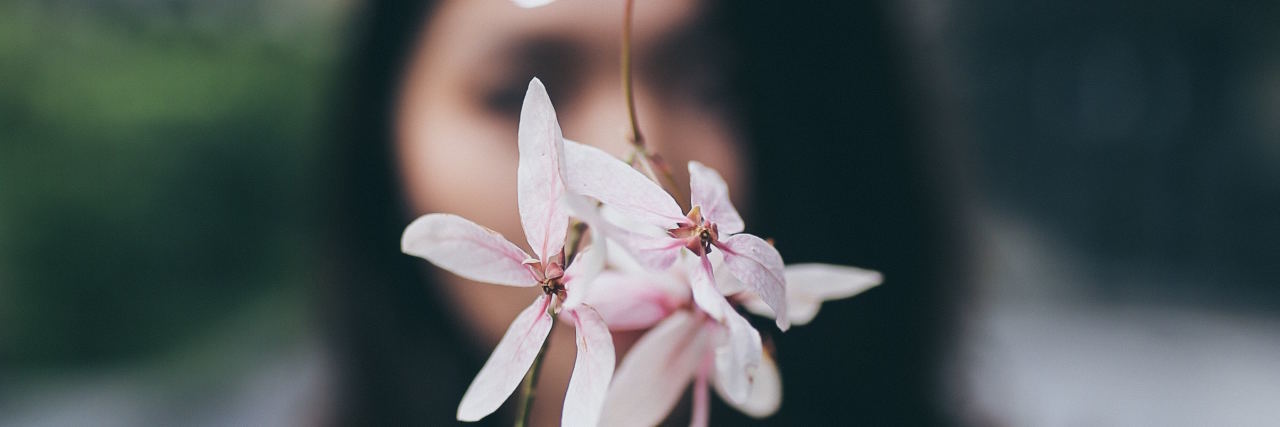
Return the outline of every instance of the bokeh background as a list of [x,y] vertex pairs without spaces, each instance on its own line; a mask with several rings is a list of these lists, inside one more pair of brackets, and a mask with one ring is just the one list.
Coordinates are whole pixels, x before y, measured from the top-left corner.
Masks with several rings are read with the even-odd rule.
[[[920,104],[938,166],[947,170],[973,263],[973,285],[955,296],[964,323],[958,328],[947,392],[957,422],[976,425],[1280,425],[1280,188],[1280,5],[1274,2],[913,0],[882,3]],[[326,176],[318,155],[356,0],[52,0],[0,2],[0,425],[280,425],[306,420],[328,381],[313,296],[321,192],[312,185]]]
[[306,358],[317,339],[309,314],[316,207],[317,154],[335,62],[343,45],[344,14],[353,4],[340,1],[74,1],[0,2],[0,263],[0,425],[236,425],[238,418],[267,426],[271,416],[290,417],[294,408],[279,403],[280,389],[309,387],[320,362]]

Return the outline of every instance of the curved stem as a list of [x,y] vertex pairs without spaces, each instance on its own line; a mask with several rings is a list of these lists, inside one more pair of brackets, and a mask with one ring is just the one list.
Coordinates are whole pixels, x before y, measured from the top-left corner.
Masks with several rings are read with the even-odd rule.
[[[654,170],[657,176],[653,179],[661,185],[667,188],[667,191],[675,197],[679,205],[686,206],[685,204],[691,202],[688,196],[676,182],[668,166],[657,153],[644,153],[646,161],[649,166],[651,175],[655,175]],[[686,209],[692,208],[689,205]]]
[[634,6],[634,0],[625,0],[624,13],[622,28],[621,55],[621,75],[624,99],[626,103],[631,130],[630,141],[637,149],[642,149],[644,145],[643,138],[638,123],[632,79],[631,64],[631,53],[632,21]]
[[638,123],[635,96],[633,85],[631,53],[632,31],[632,24],[634,12],[634,0],[624,0],[624,10],[621,47],[621,75],[624,100],[627,106],[630,129],[629,141],[634,149],[632,158],[640,160],[639,164],[629,159],[628,163],[638,167],[654,181],[666,188],[668,192],[677,198],[677,202],[682,205],[688,200],[684,193],[677,184],[668,168],[663,163],[659,161],[657,155],[648,151]]

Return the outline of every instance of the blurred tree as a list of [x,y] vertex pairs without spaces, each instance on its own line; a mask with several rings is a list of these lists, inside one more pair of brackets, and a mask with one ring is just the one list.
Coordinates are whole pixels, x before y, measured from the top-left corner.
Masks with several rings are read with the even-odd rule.
[[301,269],[310,246],[314,143],[338,43],[341,6],[336,2],[276,1],[264,2],[134,1],[0,4],[0,116],[0,363],[1,369],[47,368],[126,360],[169,350],[241,314],[258,300],[286,294],[297,300],[309,273]]

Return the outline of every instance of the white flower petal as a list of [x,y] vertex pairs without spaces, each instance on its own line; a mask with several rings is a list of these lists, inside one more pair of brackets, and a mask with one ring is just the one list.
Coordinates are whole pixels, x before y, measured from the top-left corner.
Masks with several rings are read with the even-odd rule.
[[678,222],[686,220],[675,200],[658,185],[622,161],[597,148],[565,140],[566,185],[569,191],[596,199],[634,220],[665,229],[673,228]]
[[465,393],[458,408],[457,419],[461,421],[476,421],[490,414],[500,407],[520,383],[535,359],[552,326],[553,318],[546,312],[551,300],[548,296],[540,295],[531,305],[518,315],[509,328]]
[[688,300],[688,286],[681,282],[677,282],[668,275],[656,273],[626,273],[610,270],[600,274],[592,284],[592,293],[586,298],[585,302],[595,307],[612,330],[616,331],[645,329],[651,327],[669,315]]
[[763,356],[761,366],[756,371],[747,400],[743,402],[735,402],[727,397],[727,392],[720,381],[713,382],[718,395],[730,406],[754,418],[764,418],[776,413],[780,407],[782,399],[782,387],[780,375],[776,364],[766,352]]
[[611,426],[657,426],[673,409],[692,378],[706,351],[707,329],[705,320],[700,320],[686,312],[680,311],[673,314],[639,339],[618,367],[608,393],[600,425]]
[[692,205],[701,206],[701,210],[704,217],[717,225],[719,232],[723,234],[733,234],[741,232],[746,228],[744,222],[729,198],[728,187],[724,180],[718,172],[696,161],[689,161],[688,170],[690,174],[691,198]]
[[610,237],[635,260],[648,269],[656,271],[663,271],[669,269],[677,260],[681,252],[683,245],[682,241],[666,236],[654,236],[641,233],[636,233],[629,230],[621,230],[621,232],[615,233]]
[[584,300],[592,291],[594,279],[604,270],[606,257],[606,245],[594,243],[575,255],[574,260],[565,271],[563,280],[568,294],[564,303],[564,308],[574,308]]
[[436,213],[422,216],[409,225],[402,236],[402,251],[407,254],[423,258],[444,269],[465,278],[481,282],[512,286],[529,287],[537,284],[529,268],[522,263],[530,257],[526,253],[497,233],[456,215]]
[[577,336],[577,353],[575,363],[562,410],[562,426],[594,426],[598,424],[615,366],[615,351],[608,327],[598,312],[588,305],[581,305],[570,312],[574,319]]
[[689,259],[688,266],[688,277],[694,302],[705,314],[718,321],[723,321],[728,304],[724,296],[715,288],[715,279],[711,264],[706,256]]
[[515,4],[521,7],[526,8],[534,8],[543,6],[554,2],[554,0],[512,0]]
[[760,334],[750,325],[748,321],[726,304],[726,314],[721,339],[715,350],[716,379],[722,387],[725,399],[735,403],[745,403],[750,396],[754,374],[759,368],[763,352]]
[[876,271],[849,266],[815,263],[789,264],[785,269],[785,273],[788,283],[788,289],[794,289],[800,294],[829,301],[851,297],[882,283],[883,275]]
[[[808,323],[816,316],[822,302],[851,297],[880,284],[884,278],[879,272],[852,267],[827,264],[808,263],[788,265],[785,269],[787,284],[787,315],[793,325],[803,325]],[[767,317],[775,317],[772,309],[758,299],[746,299],[743,304],[750,312]]]
[[[630,259],[642,264],[649,269],[662,270],[669,268],[676,258],[682,243],[665,234],[663,230],[643,224],[629,224],[625,217],[620,217],[615,213],[612,219],[606,219],[601,209],[597,208],[595,202],[577,194],[567,193],[562,200],[573,216],[585,222],[592,230],[592,239],[596,241],[611,241],[627,255]],[[642,233],[634,230],[638,228],[647,232]],[[612,213],[617,210],[607,210]]]
[[[732,274],[719,274],[715,276],[717,289],[724,295],[728,296],[746,292],[748,296],[750,289]],[[724,251],[713,251],[707,254],[714,271],[723,271],[725,267],[724,258]]]
[[717,246],[724,250],[725,267],[752,292],[761,298],[777,314],[776,323],[780,330],[786,331],[791,324],[787,314],[787,292],[783,260],[777,250],[761,238],[748,234],[736,234],[720,241]]
[[521,111],[518,134],[519,158],[518,173],[518,202],[521,220],[527,239],[533,250],[544,263],[563,248],[568,222],[568,213],[559,201],[564,191],[564,145],[561,130],[553,107],[543,84],[536,78],[530,82]]

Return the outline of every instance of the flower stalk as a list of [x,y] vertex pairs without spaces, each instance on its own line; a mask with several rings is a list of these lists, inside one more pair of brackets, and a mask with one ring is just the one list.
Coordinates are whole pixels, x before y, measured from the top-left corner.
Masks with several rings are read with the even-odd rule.
[[642,150],[644,146],[644,140],[639,128],[634,97],[631,60],[631,43],[634,0],[625,0],[622,28],[621,55],[621,76],[624,98],[627,106],[631,132],[629,136],[630,141],[638,150]]
[[648,177],[663,187],[678,200],[687,200],[688,198],[676,183],[669,169],[657,154],[649,152],[646,146],[639,126],[633,86],[631,45],[632,37],[632,26],[634,11],[634,0],[624,0],[624,9],[622,29],[621,54],[621,76],[624,100],[627,106],[630,128],[629,141],[633,147],[633,151],[627,162],[637,168]]

